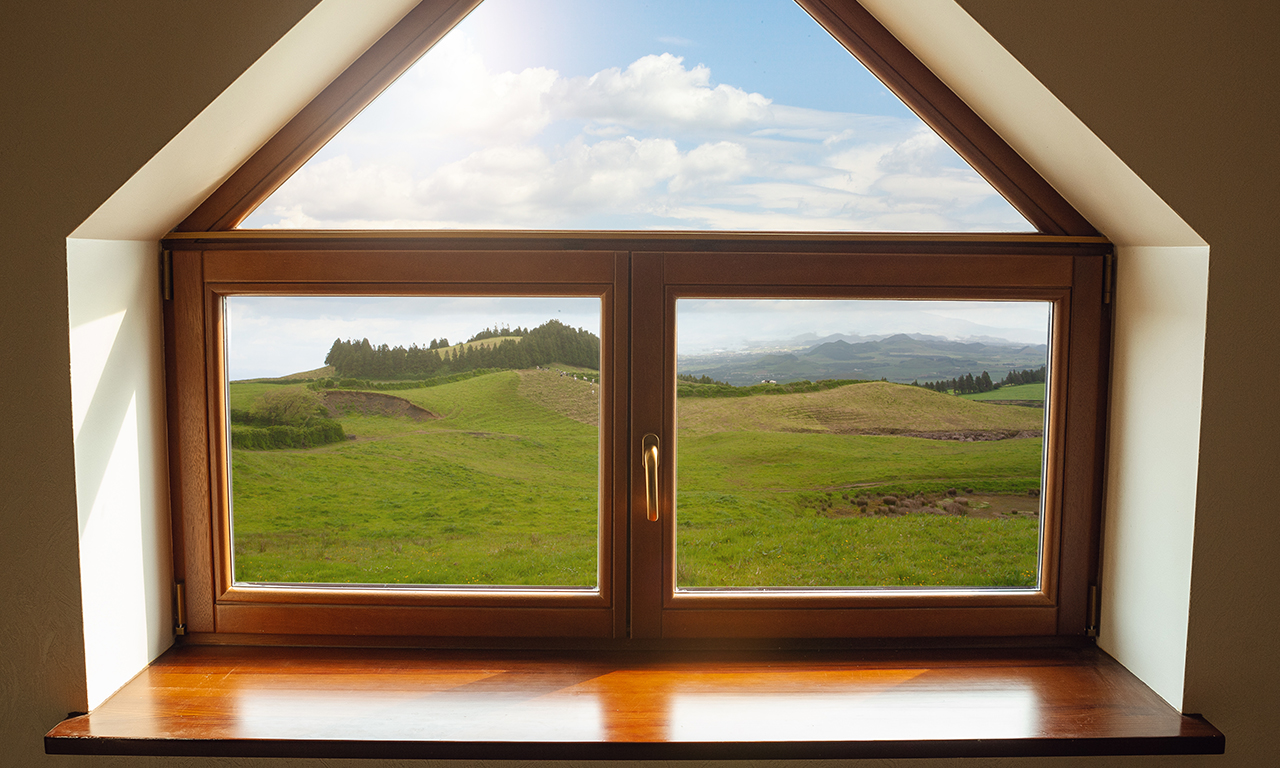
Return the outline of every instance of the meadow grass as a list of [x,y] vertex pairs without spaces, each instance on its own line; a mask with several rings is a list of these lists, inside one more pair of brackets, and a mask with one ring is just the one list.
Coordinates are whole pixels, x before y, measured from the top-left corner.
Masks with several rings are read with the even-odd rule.
[[854,383],[824,391],[743,398],[682,398],[676,402],[680,433],[699,434],[714,431],[740,431],[757,433],[808,432],[863,433],[867,432],[1030,431],[1043,429],[1043,414],[1032,410],[975,402],[918,387],[879,381]]
[[966,394],[959,397],[968,400],[978,401],[999,400],[1045,401],[1045,386],[1043,382],[1018,385],[1006,386],[987,392]]
[[246,581],[390,583],[595,585],[598,512],[597,430],[517,398],[518,374],[508,371],[426,390],[406,391],[406,398],[446,418],[424,422],[377,416],[346,416],[341,423],[357,440],[318,449],[294,451],[234,451],[232,464],[236,579]]
[[[340,420],[351,440],[306,450],[232,451],[235,579],[244,582],[411,584],[492,584],[591,587],[597,583],[598,428],[589,421],[596,400],[588,384],[542,371],[503,371],[435,387],[394,393],[442,417],[425,421],[352,412]],[[861,516],[843,497],[849,494],[940,493],[957,486],[979,493],[1023,495],[1040,486],[1040,438],[966,442],[828,432],[774,431],[685,426],[683,399],[677,451],[677,573],[680,586],[1028,586],[1035,582],[1039,518],[979,518],[915,513],[900,517]],[[769,420],[778,418],[775,403],[810,395],[774,395],[724,400],[748,412],[720,420],[728,428],[763,420],[750,410],[764,407]],[[274,383],[232,383],[232,407],[246,408]],[[1012,409],[935,395],[965,408]]]
[[966,493],[1026,495],[1040,484],[1041,438],[1029,438],[969,443],[890,436],[735,432],[681,438],[678,446],[677,545],[677,583],[681,586],[1029,586],[1035,583],[1038,521],[940,516],[922,510],[902,517],[865,517],[849,500],[851,496],[941,494],[960,485]]

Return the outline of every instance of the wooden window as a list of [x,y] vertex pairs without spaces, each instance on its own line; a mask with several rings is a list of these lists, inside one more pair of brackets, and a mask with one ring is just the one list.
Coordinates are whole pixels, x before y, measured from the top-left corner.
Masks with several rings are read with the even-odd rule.
[[[796,239],[764,246],[745,236],[736,241],[631,237],[566,250],[572,240],[529,238],[500,249],[491,242],[426,237],[389,243],[311,242],[310,238],[277,239],[270,250],[205,235],[197,248],[173,239],[174,296],[170,309],[174,487],[189,632],[335,636],[671,638],[961,636],[1082,634],[1088,623],[1086,598],[1096,567],[1101,387],[1105,365],[1104,244],[978,243],[970,239],[874,241]],[[598,581],[594,588],[464,586],[455,581],[390,587],[375,577],[352,585],[240,582],[234,577],[224,298],[262,296],[572,296],[598,299],[602,308],[599,406]],[[803,584],[705,590],[682,588],[676,575],[679,474],[675,351],[677,302],[686,297],[788,300],[945,300],[1038,302],[1052,311],[1042,490],[1025,511],[1034,514],[1036,575],[1027,582],[993,589],[847,583],[839,588],[804,588]],[[644,437],[659,438],[657,521],[649,520]],[[893,384],[892,391],[950,401],[956,397]],[[928,520],[929,510],[904,510],[904,520]],[[919,445],[922,437],[879,438]],[[325,464],[318,472],[339,473],[345,465]],[[325,456],[359,448],[342,444]],[[920,479],[906,469],[902,481]]]

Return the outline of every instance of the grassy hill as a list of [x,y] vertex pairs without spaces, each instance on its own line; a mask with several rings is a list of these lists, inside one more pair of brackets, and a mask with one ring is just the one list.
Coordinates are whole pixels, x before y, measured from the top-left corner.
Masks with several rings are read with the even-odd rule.
[[978,401],[1034,401],[1043,403],[1045,398],[1045,383],[1036,383],[1008,386],[987,392],[961,395],[963,399]]
[[968,373],[978,376],[985,369],[997,381],[1009,371],[1038,367],[1045,364],[1048,348],[1044,345],[1021,345],[951,341],[943,339],[918,338],[900,334],[883,339],[851,343],[841,340],[821,343],[808,348],[768,354],[752,353],[681,355],[677,363],[680,374],[703,375],[738,386],[750,385],[767,379],[782,383],[800,380],[840,379],[887,380],[892,382],[931,381],[961,377]]
[[678,424],[682,433],[697,435],[726,431],[769,432],[821,432],[843,434],[925,434],[949,432],[1001,433],[1006,434],[1042,430],[1043,414],[1030,410],[978,403],[921,388],[885,382],[864,382],[819,392],[742,398],[706,399],[683,398],[677,401]]
[[[679,400],[677,572],[681,586],[1028,585],[1034,583],[1039,523],[1026,491],[1040,487],[1039,437],[971,442],[866,433],[1038,429],[1032,409],[976,403],[907,386],[870,382],[813,393]],[[233,450],[232,466],[235,578],[251,582],[556,585],[590,587],[597,581],[599,386],[548,370],[498,371],[436,386],[394,392],[440,418],[421,420],[351,407],[339,416],[349,441],[303,450]],[[229,387],[233,407],[247,407],[266,390],[306,385],[238,381]],[[970,495],[963,508],[946,493]]]

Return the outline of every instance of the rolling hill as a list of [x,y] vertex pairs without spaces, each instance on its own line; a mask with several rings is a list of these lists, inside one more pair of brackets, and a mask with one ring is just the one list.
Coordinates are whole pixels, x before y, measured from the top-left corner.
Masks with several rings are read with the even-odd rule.
[[680,355],[677,368],[681,374],[703,375],[738,386],[773,380],[783,383],[805,379],[884,379],[895,382],[932,381],[988,371],[993,379],[1000,380],[1008,371],[1039,367],[1046,364],[1047,349],[1046,345],[1024,345],[989,342],[964,342],[899,334],[878,340],[853,342],[838,339],[787,352]]
[[877,381],[849,385],[819,392],[734,398],[683,398],[677,404],[678,428],[682,434],[696,435],[733,431],[780,432],[820,432],[838,434],[891,434],[938,437],[961,433],[968,439],[993,439],[1018,435],[1031,436],[1043,429],[1043,412],[1039,410],[981,403],[916,387]]

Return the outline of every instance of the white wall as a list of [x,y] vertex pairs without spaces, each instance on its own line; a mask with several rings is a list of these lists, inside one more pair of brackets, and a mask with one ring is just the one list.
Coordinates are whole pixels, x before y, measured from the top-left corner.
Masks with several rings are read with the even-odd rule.
[[79,240],[67,241],[68,298],[72,405],[88,706],[93,708],[171,644],[173,637],[169,584],[172,578],[168,497],[162,329],[158,272],[158,246],[155,242]]
[[1182,707],[1195,516],[1205,329],[1204,307],[1207,301],[1208,247],[1122,247],[1117,250],[1116,304],[1103,551],[1103,594],[1099,644],[1173,704]]

